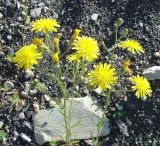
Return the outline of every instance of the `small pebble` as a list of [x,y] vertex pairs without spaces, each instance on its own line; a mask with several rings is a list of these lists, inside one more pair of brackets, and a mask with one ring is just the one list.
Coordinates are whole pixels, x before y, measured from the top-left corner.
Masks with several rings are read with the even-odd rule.
[[94,21],[96,21],[98,17],[98,14],[97,13],[93,13],[91,16],[91,19]]
[[29,95],[34,96],[38,93],[38,90],[36,89],[31,90],[29,91]]
[[48,103],[50,100],[50,96],[49,96],[45,94],[44,97],[44,98]]
[[27,82],[25,82],[25,91],[28,93],[30,89],[30,84]]
[[54,107],[56,106],[56,102],[55,102],[51,100],[50,102],[49,100],[49,106],[53,108]]
[[25,73],[25,79],[29,79],[34,77],[34,73],[30,70],[27,70]]
[[8,90],[12,89],[13,87],[14,89],[14,84],[13,83],[9,81],[5,81],[4,84],[4,88],[6,88]]
[[35,102],[36,103],[33,103],[34,110],[37,112],[40,110],[39,105],[39,104]]
[[19,120],[21,120],[25,119],[25,115],[24,112],[21,112],[18,117]]
[[31,138],[30,138],[26,135],[22,133],[19,135],[23,138],[22,139],[30,143],[31,142]]
[[22,92],[20,93],[22,97],[28,98],[26,97],[28,97],[28,93],[24,91],[20,91]]
[[4,123],[1,121],[0,122],[0,129],[1,129]]
[[154,57],[159,58],[160,56],[160,52],[155,52],[154,55]]
[[116,103],[116,108],[119,110],[123,110],[123,105],[122,107],[121,103]]
[[10,35],[8,35],[7,38],[10,42],[12,40],[12,36]]
[[3,14],[1,12],[0,14],[0,19],[4,18],[3,17]]
[[99,94],[103,91],[100,90],[100,88],[96,88],[94,91]]
[[26,113],[26,117],[29,118],[32,116],[33,112],[34,111],[27,111]]
[[2,59],[5,55],[1,50],[0,52],[0,56]]
[[32,18],[36,18],[40,17],[42,8],[41,7],[39,8],[32,9],[31,8],[30,15]]

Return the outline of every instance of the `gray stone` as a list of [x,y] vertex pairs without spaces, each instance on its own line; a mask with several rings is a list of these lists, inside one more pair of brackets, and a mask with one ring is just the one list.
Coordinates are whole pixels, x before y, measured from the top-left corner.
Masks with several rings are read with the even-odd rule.
[[31,142],[31,138],[30,138],[26,135],[22,133],[20,135],[24,141]]
[[160,79],[160,66],[155,66],[148,68],[145,70],[144,69],[143,76],[149,80],[153,80]]
[[14,88],[14,84],[13,83],[9,81],[5,81],[4,84],[4,88],[8,90],[10,90],[10,89]]
[[[71,139],[86,139],[91,138],[91,131],[94,137],[98,133],[96,132],[97,128],[97,124],[100,120],[103,114],[102,109],[98,104],[96,100],[97,99],[95,99],[88,96],[86,97],[73,99],[72,105],[72,109],[70,109],[74,112],[71,114],[71,126],[79,120],[81,120],[80,124],[76,127],[71,130],[72,136],[71,134]],[[52,140],[53,139],[58,140],[62,140],[61,133],[62,135],[66,132],[63,126],[64,124],[64,119],[61,113],[60,112],[59,108],[55,108],[51,110],[49,110],[45,109],[40,111],[36,114],[33,116],[34,130],[34,134],[36,142],[41,145],[48,141]],[[100,132],[100,137],[108,135],[110,132],[110,130],[108,126],[108,122],[106,121],[103,126],[101,133]],[[67,103],[67,109],[69,109],[71,103],[71,99],[69,99]]]
[[160,57],[160,52],[155,52],[154,55],[157,59],[158,58]]
[[26,113],[26,117],[29,118],[32,116],[33,112],[34,111],[27,111]]
[[126,124],[122,121],[120,120],[116,120],[116,123],[120,130],[124,135],[128,137],[129,136],[128,132],[128,128]]
[[48,103],[50,100],[50,96],[49,96],[45,94],[44,97],[44,98]]
[[30,89],[30,84],[27,82],[25,82],[25,91],[28,93]]
[[40,17],[42,8],[41,7],[39,8],[32,9],[31,8],[30,15],[32,18],[36,18]]
[[12,40],[12,36],[10,35],[8,35],[7,38],[9,41]]
[[30,70],[27,70],[25,73],[25,79],[29,79],[34,77],[34,73]]
[[94,21],[96,21],[98,17],[98,14],[97,13],[93,13],[91,16],[91,19]]
[[28,97],[28,93],[24,91],[20,91],[22,92],[20,93],[22,97],[28,98],[26,97]]
[[49,106],[53,108],[54,107],[56,107],[56,102],[51,100],[49,102]]
[[34,90],[30,90],[29,93],[32,97],[33,96],[37,94],[38,92],[38,90],[36,89],[32,89]]
[[3,17],[3,14],[1,12],[0,14],[0,19],[4,18]]
[[1,129],[4,123],[1,121],[0,122],[0,129]]
[[4,57],[5,56],[4,52],[0,51],[0,57]]
[[24,112],[21,112],[18,117],[19,120],[21,120],[25,119],[25,115]]

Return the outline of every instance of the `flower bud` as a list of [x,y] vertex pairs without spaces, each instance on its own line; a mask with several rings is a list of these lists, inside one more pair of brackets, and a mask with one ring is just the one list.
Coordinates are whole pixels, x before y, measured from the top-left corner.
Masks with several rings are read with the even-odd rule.
[[59,46],[59,42],[61,35],[62,34],[58,33],[53,40],[52,43],[55,48],[58,48]]
[[124,23],[124,21],[122,18],[118,18],[116,22],[118,28],[120,26]]
[[54,53],[52,57],[52,61],[55,63],[58,63],[59,59],[58,52],[56,53]]
[[72,36],[72,41],[76,39],[78,38],[76,37],[78,37],[81,30],[76,28],[74,31],[73,35]]
[[126,28],[125,28],[122,33],[124,35],[122,36],[127,36],[129,32],[130,31]]

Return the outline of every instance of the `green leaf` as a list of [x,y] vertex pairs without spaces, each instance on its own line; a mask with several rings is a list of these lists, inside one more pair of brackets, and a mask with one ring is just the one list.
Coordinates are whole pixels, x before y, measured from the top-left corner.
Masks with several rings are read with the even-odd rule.
[[81,120],[80,118],[77,122],[76,122],[70,127],[71,129],[76,127],[80,124]]

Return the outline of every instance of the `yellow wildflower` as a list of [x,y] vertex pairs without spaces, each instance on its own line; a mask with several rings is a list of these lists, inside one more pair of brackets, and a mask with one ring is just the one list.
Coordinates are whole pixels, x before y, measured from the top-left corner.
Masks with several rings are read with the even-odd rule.
[[135,40],[131,39],[127,39],[127,40],[120,42],[120,44],[118,46],[123,49],[129,49],[127,50],[134,54],[138,53],[136,54],[140,55],[140,53],[144,53],[144,49],[143,48],[140,44],[140,43]]
[[54,53],[52,57],[52,61],[55,63],[57,63],[59,60],[58,52]]
[[132,82],[133,86],[130,88],[134,89],[132,90],[137,92],[136,93],[135,95],[138,97],[136,98],[142,98],[146,99],[148,97],[146,96],[151,96],[152,91],[150,85],[150,84],[147,80],[147,79],[138,75],[136,76],[131,77],[128,79]]
[[89,73],[88,74],[90,85],[94,87],[95,89],[97,86],[102,90],[104,90],[108,88],[109,89],[115,84],[118,78],[116,75],[115,70],[115,68],[111,68],[111,65],[109,64],[103,63],[105,64],[101,63],[97,64],[99,65],[94,66],[94,70],[93,70]]
[[37,61],[37,60],[42,58],[41,55],[41,53],[38,53],[36,49],[36,45],[30,44],[32,45],[27,45],[18,50],[15,54],[15,57],[13,58],[13,62],[16,63],[16,64],[18,68],[19,69],[23,68],[24,70],[31,69],[32,65],[39,63]]
[[49,18],[44,18],[37,20],[32,23],[32,31],[36,32],[34,33],[42,32],[46,34],[46,33],[51,32],[57,32],[57,27],[61,27],[60,26],[57,21]]
[[43,44],[43,39],[36,37],[32,40],[32,44],[39,46],[37,47],[43,46],[44,42]]
[[122,63],[122,65],[123,71],[129,73],[131,76],[132,74],[132,72],[130,68],[129,69],[130,65],[130,59],[126,60]]
[[72,36],[72,40],[71,38],[72,41],[77,39],[81,30],[76,28],[74,31],[73,35]]
[[73,46],[73,48],[72,49],[77,51],[72,55],[72,59],[71,60],[73,61],[81,58],[89,62],[92,62],[93,61],[98,57],[99,53],[99,48],[96,40],[90,37],[85,36],[79,37],[78,38],[78,39],[74,41]]

